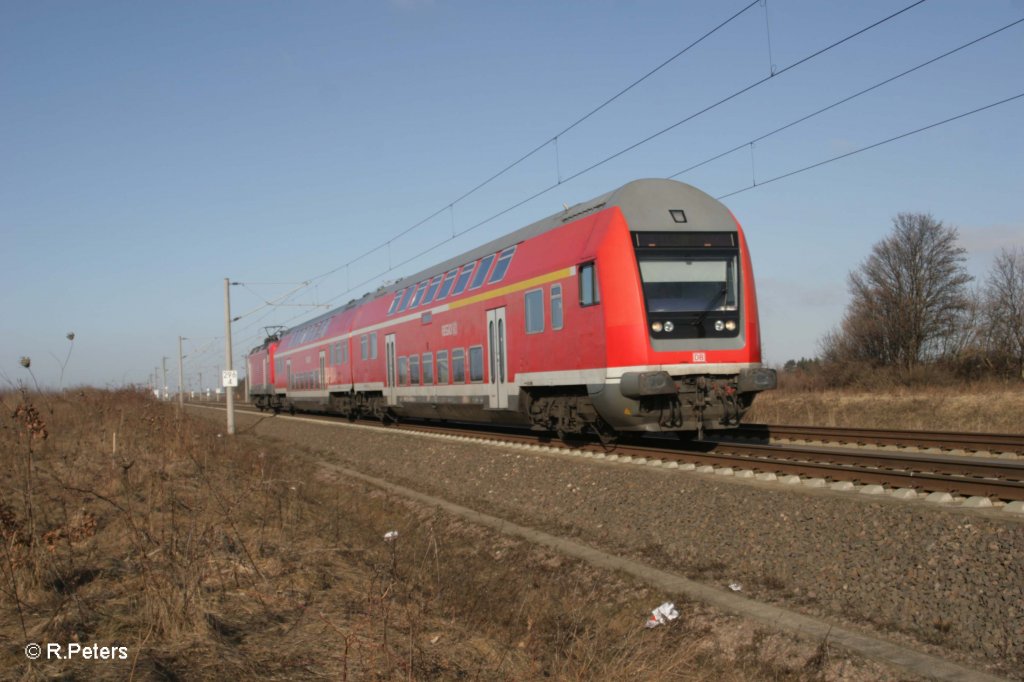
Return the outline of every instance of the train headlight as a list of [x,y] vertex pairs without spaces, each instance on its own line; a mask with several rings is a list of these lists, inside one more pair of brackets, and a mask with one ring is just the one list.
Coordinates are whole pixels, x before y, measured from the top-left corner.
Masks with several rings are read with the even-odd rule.
[[663,326],[661,322],[654,322],[651,326],[652,330],[657,333],[657,332],[661,332],[663,328]]
[[737,327],[736,321],[730,320],[725,322],[725,329],[729,331],[735,331]]
[[664,330],[667,332],[671,332],[674,330],[674,326],[673,322],[667,320],[664,324]]
[[714,327],[715,331],[722,332],[725,327],[725,323],[721,320],[716,320],[714,324]]

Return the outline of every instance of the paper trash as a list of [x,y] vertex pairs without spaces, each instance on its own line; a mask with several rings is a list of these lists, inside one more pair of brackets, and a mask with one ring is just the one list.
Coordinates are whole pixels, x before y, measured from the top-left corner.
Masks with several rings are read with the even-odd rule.
[[730,583],[728,587],[733,591],[736,592],[742,591],[742,585],[738,583],[734,582]]
[[398,531],[393,530],[386,533],[383,537],[386,542],[390,542],[394,540],[398,537]]
[[666,602],[661,605],[652,611],[652,616],[646,621],[645,628],[653,628],[666,623],[679,617],[679,613],[672,602]]

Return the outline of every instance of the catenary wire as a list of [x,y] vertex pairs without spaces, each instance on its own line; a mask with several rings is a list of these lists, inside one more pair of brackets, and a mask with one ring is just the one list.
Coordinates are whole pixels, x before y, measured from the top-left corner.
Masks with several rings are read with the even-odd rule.
[[773,130],[715,155],[667,177],[675,178],[742,149],[761,141],[861,96],[910,74],[994,36],[1017,25],[1024,23],[1024,19],[1019,19],[937,56],[922,63],[832,103],[809,114],[803,116]]
[[[916,0],[916,1],[790,64],[771,75],[758,80],[704,108],[648,136],[561,180],[494,214],[413,256],[364,281],[349,287],[338,295],[327,300],[330,303],[386,273],[394,270],[434,250],[444,244],[470,232],[535,199],[565,183],[593,170],[638,147],[759,86],[775,77],[792,70],[869,31],[897,17],[922,4],[928,0]],[[390,240],[363,255],[341,266],[309,280],[313,281],[333,273],[337,272],[369,254],[386,247]],[[284,320],[284,325],[299,318],[300,314]],[[431,216],[431,218],[449,209],[447,206]],[[430,219],[419,222],[414,228]]]
[[1024,97],[1024,92],[1017,94],[989,104],[901,134],[830,158],[750,185],[717,197],[717,199],[722,199],[807,171],[847,157],[897,141],[905,138],[958,120],[1011,102]]
[[435,218],[478,191],[531,157],[582,123],[655,74],[757,5],[762,0],[754,0],[661,63],[591,110],[570,124],[554,136],[546,140],[500,170],[433,213],[393,236],[383,243],[355,257],[344,264],[310,278],[309,282],[325,278],[369,256]]
[[[698,166],[737,150],[795,125],[859,96],[884,85],[1019,24],[1024,20],[1018,20],[942,54],[934,58],[825,107],[772,131],[703,162]],[[1018,95],[903,134],[848,153],[836,156],[826,160],[752,185],[723,196],[729,196],[821,166],[861,152],[866,151],[997,106],[1017,99],[1022,95]],[[450,238],[443,240],[407,259],[390,267],[388,271],[399,268],[439,248],[453,239],[469,232],[513,210],[555,188],[558,185],[552,185],[514,204],[461,232],[456,233]],[[799,60],[779,71],[774,75],[779,75],[794,68],[863,33],[909,10],[925,1],[920,0],[846,37]],[[692,118],[688,118],[647,138],[564,180],[560,180],[560,184],[598,166]],[[378,278],[382,273],[378,273],[328,300],[331,303],[354,289],[364,286]],[[768,77],[738,92],[739,95],[768,79]],[[287,324],[300,316],[298,315],[283,321]],[[696,165],[673,176],[692,170]]]

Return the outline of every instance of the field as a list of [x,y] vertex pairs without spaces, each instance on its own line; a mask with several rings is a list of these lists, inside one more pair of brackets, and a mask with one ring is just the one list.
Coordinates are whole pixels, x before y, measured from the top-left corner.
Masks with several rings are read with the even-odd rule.
[[1005,383],[991,382],[959,386],[935,386],[911,388],[899,386],[888,386],[870,390],[840,389],[807,390],[801,387],[787,387],[784,378],[780,390],[764,392],[758,396],[751,411],[744,418],[744,422],[819,426],[1013,433],[1024,433],[1024,382]]
[[[312,452],[245,434],[222,438],[217,422],[184,416],[138,392],[86,390],[58,394],[6,393],[0,435],[0,637],[3,641],[0,668],[15,679],[307,679],[709,679],[872,679],[880,673],[869,664],[831,653],[827,642],[801,642],[760,630],[694,603],[677,603],[682,616],[668,625],[648,630],[642,624],[664,596],[629,578],[593,568],[352,481],[328,480],[320,474]],[[75,647],[107,660],[47,657],[46,646],[57,644],[63,656]],[[44,653],[37,661],[26,657],[26,643],[40,643]]]

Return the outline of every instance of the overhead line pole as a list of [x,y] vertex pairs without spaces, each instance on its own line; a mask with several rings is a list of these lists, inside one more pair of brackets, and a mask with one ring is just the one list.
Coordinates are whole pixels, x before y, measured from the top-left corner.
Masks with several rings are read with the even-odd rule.
[[183,337],[179,335],[178,340],[179,351],[178,364],[178,400],[179,408],[183,409],[184,405],[183,359],[182,346]]
[[[230,282],[229,278],[225,278],[224,283],[225,305],[225,316],[226,334],[225,355],[226,371],[230,372],[233,368],[233,357],[231,327],[230,296]],[[227,431],[228,435],[235,435],[235,429],[233,387],[225,385],[227,420]]]

